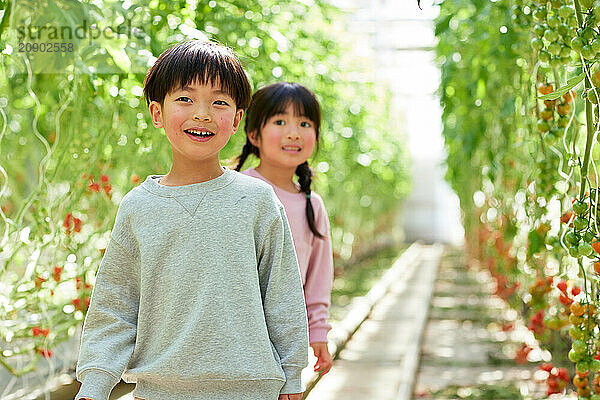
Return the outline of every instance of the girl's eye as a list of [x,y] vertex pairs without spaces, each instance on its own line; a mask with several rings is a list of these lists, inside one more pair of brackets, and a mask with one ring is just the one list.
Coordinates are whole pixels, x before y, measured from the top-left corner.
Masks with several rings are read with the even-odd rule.
[[188,100],[191,101],[191,99],[185,96],[182,96],[178,98],[177,97],[176,101],[183,100],[181,101],[188,102]]
[[279,125],[281,126],[285,125],[285,121],[284,121],[280,119],[275,121],[274,120],[275,125]]
[[218,100],[214,102],[216,103],[214,104],[226,106],[230,105],[226,102],[221,100]]
[[305,128],[309,128],[313,125],[309,122],[305,121],[302,121],[300,125]]

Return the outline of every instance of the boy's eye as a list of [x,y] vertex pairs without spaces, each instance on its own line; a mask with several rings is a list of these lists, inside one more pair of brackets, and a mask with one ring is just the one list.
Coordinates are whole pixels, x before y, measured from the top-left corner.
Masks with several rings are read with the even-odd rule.
[[300,125],[305,128],[310,128],[312,126],[310,122],[306,121],[302,121]]
[[182,96],[178,98],[177,97],[176,101],[180,101],[181,100],[185,102],[188,102],[188,100],[191,101],[191,99],[190,98],[185,96]]
[[275,125],[279,125],[281,126],[285,125],[285,121],[284,121],[280,119],[278,120],[276,120],[274,121]]
[[226,102],[222,100],[219,100],[215,101],[215,104],[220,105],[226,106],[230,105]]

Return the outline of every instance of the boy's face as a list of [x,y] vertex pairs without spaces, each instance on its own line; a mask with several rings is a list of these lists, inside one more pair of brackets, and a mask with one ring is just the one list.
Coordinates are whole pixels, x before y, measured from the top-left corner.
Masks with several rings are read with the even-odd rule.
[[162,106],[157,101],[152,101],[149,106],[154,126],[158,128],[164,128],[167,137],[172,147],[174,157],[180,157],[184,160],[191,161],[219,162],[219,152],[227,143],[230,137],[236,132],[243,115],[243,109],[238,110],[232,96],[222,91],[218,82],[213,86],[209,81],[206,85],[195,82],[182,89],[177,88],[166,95]]

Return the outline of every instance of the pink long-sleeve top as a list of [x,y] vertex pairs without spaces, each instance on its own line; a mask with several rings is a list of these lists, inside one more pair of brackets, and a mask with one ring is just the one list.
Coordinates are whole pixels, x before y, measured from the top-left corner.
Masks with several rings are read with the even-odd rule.
[[302,280],[307,311],[310,343],[327,342],[327,334],[331,327],[327,320],[329,316],[330,297],[333,279],[333,263],[329,219],[322,199],[317,193],[312,192],[311,199],[315,217],[315,224],[318,231],[326,237],[322,239],[315,236],[310,229],[305,215],[306,197],[305,193],[292,193],[278,187],[268,180],[252,167],[242,172],[246,175],[260,179],[270,184],[284,207],[291,231],[298,259]]

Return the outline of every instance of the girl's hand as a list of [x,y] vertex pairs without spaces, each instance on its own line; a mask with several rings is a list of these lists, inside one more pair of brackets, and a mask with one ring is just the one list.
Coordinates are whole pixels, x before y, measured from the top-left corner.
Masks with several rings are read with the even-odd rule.
[[309,345],[313,348],[314,354],[318,361],[315,363],[314,370],[316,372],[321,372],[323,376],[330,370],[333,364],[333,360],[331,355],[329,352],[328,347],[326,342],[316,342]]
[[295,394],[280,394],[278,400],[301,400],[302,396],[303,393],[299,393]]

